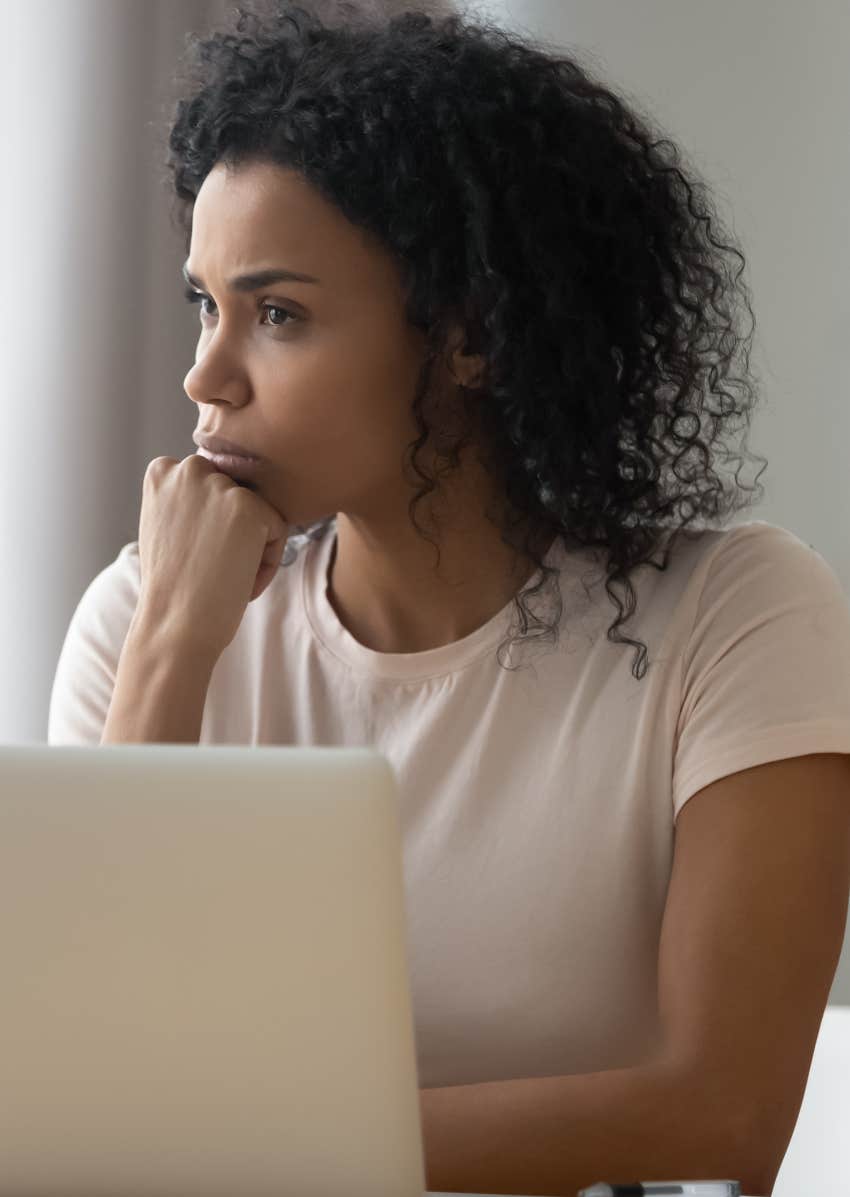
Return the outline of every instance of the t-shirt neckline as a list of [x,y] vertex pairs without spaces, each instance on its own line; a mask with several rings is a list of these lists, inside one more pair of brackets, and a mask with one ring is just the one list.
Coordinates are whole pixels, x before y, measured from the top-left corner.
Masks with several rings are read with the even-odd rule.
[[[314,635],[328,651],[357,672],[383,678],[402,680],[418,680],[452,673],[493,652],[506,637],[516,606],[513,598],[487,622],[460,640],[431,649],[412,653],[382,653],[361,644],[341,622],[328,596],[328,571],[337,539],[336,523],[332,522],[323,538],[307,543],[302,574],[302,603]],[[556,538],[543,560],[548,564],[558,542]],[[526,585],[536,584],[542,575],[539,568]]]

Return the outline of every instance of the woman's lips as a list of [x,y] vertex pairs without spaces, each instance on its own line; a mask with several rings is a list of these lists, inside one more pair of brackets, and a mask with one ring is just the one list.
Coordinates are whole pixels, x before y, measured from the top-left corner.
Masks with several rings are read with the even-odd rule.
[[230,454],[214,453],[200,446],[195,453],[207,459],[220,471],[236,479],[253,479],[262,468],[263,462],[257,459]]

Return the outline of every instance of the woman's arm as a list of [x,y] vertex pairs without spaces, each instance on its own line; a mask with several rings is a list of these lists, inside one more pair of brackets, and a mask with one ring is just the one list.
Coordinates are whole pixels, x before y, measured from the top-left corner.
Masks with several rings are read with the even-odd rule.
[[711,1092],[706,1078],[657,1063],[587,1074],[517,1079],[419,1090],[428,1191],[554,1195],[568,1197],[597,1181],[626,1182],[643,1180],[728,1178],[741,1180],[742,1194],[769,1194],[769,1183],[760,1166],[760,1148],[751,1135],[752,1126],[742,1107]]
[[207,649],[184,639],[174,640],[154,613],[141,610],[134,615],[119,659],[115,685],[100,743],[198,743],[207,693],[217,657]]

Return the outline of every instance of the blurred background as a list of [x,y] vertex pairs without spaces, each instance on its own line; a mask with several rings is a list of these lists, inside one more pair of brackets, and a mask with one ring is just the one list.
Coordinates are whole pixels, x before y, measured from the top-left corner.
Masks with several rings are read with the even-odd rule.
[[[197,412],[181,383],[194,359],[199,317],[183,300],[182,245],[169,220],[170,197],[160,159],[172,105],[171,78],[188,32],[205,32],[235,7],[220,0],[32,0],[24,6],[5,0],[1,9],[7,51],[0,76],[2,283],[0,290],[2,445],[0,480],[0,743],[46,743],[48,704],[56,663],[72,613],[89,582],[137,535],[143,475],[152,457],[190,454]],[[740,515],[741,523],[760,518],[788,529],[823,554],[850,593],[850,480],[847,472],[850,242],[847,231],[850,4],[823,0],[813,6],[777,4],[772,0],[716,0],[710,5],[662,0],[511,0],[486,0],[473,7],[507,25],[562,47],[580,46],[611,86],[649,108],[711,183],[721,216],[741,241],[757,321],[751,364],[764,381],[767,405],[755,414],[749,448],[769,460],[763,502]],[[850,1004],[850,950],[846,939],[829,1002]],[[396,10],[414,5],[373,0],[369,6]]]

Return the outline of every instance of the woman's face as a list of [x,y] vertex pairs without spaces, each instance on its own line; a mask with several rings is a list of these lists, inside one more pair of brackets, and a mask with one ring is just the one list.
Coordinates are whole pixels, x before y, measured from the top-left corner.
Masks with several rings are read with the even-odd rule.
[[[349,511],[368,519],[396,507],[405,521],[411,489],[402,472],[404,449],[419,433],[410,409],[424,353],[424,336],[406,323],[397,269],[389,254],[364,242],[364,235],[297,174],[266,163],[246,166],[231,174],[219,163],[206,178],[195,201],[188,269],[207,298],[198,305],[200,330],[194,365],[183,380],[187,396],[199,406],[197,430],[226,437],[269,461],[256,478],[256,489],[293,525],[307,525],[334,513]],[[251,291],[230,291],[226,283],[235,276],[270,268],[306,273],[318,281],[277,281]],[[435,366],[435,385],[444,385]]]

